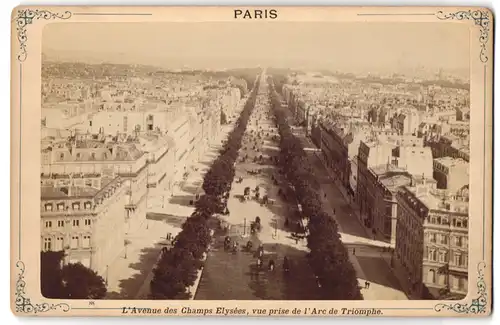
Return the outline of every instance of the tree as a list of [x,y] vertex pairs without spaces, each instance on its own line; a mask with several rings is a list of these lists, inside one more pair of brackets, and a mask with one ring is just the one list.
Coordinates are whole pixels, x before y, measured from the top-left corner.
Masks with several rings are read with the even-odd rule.
[[58,252],[41,252],[41,289],[43,297],[62,299],[103,299],[107,291],[103,278],[94,271],[86,267],[80,263],[75,264],[71,263],[63,266],[64,251]]
[[186,287],[182,280],[182,274],[184,270],[179,267],[176,267],[172,265],[169,265],[166,267],[159,265],[153,270],[153,278],[150,284],[150,299],[189,299],[190,296],[187,292]]
[[63,292],[67,299],[103,299],[107,291],[103,278],[94,271],[86,267],[80,263],[68,264],[64,266],[62,270]]
[[217,197],[210,195],[203,195],[196,201],[195,205],[196,211],[197,212],[207,218],[210,217],[214,214],[219,213],[221,213],[223,207],[220,201]]
[[55,252],[51,251],[46,252],[41,252],[41,292],[44,297],[49,298],[62,298],[62,280],[61,267],[64,256],[64,252],[62,251]]

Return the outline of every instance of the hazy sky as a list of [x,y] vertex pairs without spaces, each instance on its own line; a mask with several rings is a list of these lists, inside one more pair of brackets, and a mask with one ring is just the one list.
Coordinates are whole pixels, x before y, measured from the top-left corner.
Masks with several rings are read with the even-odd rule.
[[253,22],[231,23],[226,22],[182,23],[69,23],[48,25],[44,30],[43,51],[49,55],[56,53],[62,58],[71,57],[75,59],[90,58],[94,60],[118,61],[142,64],[146,63],[165,66],[184,64],[191,66],[219,65],[226,62],[228,67],[236,65],[272,65],[322,67],[336,69],[360,69],[397,70],[421,66],[431,69],[469,69],[469,41],[468,26],[464,24],[440,23],[358,23],[270,22]]

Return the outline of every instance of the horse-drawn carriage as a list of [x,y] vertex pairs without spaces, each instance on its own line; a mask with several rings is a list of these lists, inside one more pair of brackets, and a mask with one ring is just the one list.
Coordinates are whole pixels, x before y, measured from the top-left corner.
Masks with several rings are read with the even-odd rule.
[[224,250],[227,251],[237,252],[238,248],[238,243],[230,238],[229,236],[226,236],[224,240]]
[[260,217],[257,216],[255,219],[255,221],[251,223],[250,228],[252,234],[254,234],[259,231],[261,230],[261,221]]
[[246,187],[245,186],[243,195],[242,200],[244,201],[248,200],[250,197],[250,187]]

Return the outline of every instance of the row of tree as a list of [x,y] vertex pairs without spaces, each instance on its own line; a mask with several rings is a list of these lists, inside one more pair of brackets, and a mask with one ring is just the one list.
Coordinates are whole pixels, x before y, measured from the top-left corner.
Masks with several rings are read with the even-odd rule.
[[288,179],[292,184],[295,190],[297,198],[302,207],[303,214],[309,218],[308,229],[309,227],[308,246],[310,250],[309,259],[311,266],[317,276],[322,288],[324,298],[330,300],[358,300],[362,298],[354,268],[349,259],[348,253],[341,240],[337,224],[330,214],[324,212],[318,190],[318,182],[311,168],[302,144],[298,138],[294,136],[289,125],[286,111],[281,104],[281,97],[274,87],[273,79],[269,76],[270,95],[276,122],[280,136],[280,163]]
[[242,112],[220,153],[219,157],[214,161],[211,167],[205,175],[202,186],[205,193],[196,203],[194,212],[184,223],[181,230],[175,240],[174,245],[171,249],[163,252],[153,272],[153,278],[150,284],[150,299],[189,299],[190,294],[186,289],[195,283],[198,272],[203,266],[204,257],[210,244],[211,238],[211,232],[208,220],[216,213],[220,213],[226,208],[227,198],[235,173],[234,167],[249,118],[254,107],[256,94],[259,84],[259,79],[256,79],[252,92],[248,99]]

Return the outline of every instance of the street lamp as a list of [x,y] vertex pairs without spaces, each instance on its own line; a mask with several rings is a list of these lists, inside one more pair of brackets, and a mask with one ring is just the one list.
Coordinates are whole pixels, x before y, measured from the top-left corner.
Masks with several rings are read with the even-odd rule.
[[125,239],[124,242],[125,249],[125,253],[124,258],[127,259],[127,254],[128,248],[127,250],[129,243],[130,245],[131,241],[127,239]]

